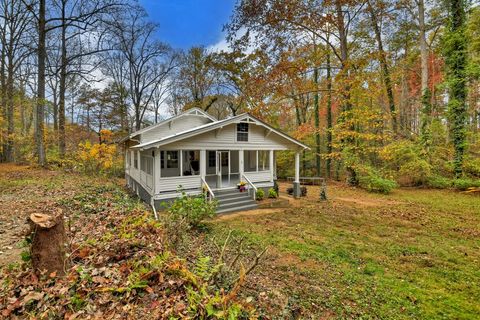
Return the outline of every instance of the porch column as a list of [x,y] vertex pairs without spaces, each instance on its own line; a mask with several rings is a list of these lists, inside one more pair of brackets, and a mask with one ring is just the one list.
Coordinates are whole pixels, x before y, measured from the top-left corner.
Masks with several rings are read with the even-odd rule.
[[240,181],[242,181],[242,177],[244,173],[244,150],[242,149],[241,151],[240,149],[238,153],[239,157],[239,172],[240,178],[239,176]]
[[269,159],[270,177],[270,181],[274,182],[274,152],[273,150],[269,150]]
[[159,192],[160,177],[161,171],[160,173],[161,167],[161,162],[160,164],[161,159],[160,152],[159,148],[155,148],[157,149],[154,149],[154,166],[153,171],[154,175],[153,179],[154,179],[153,183],[154,187],[154,194],[160,193]]
[[301,196],[300,183],[300,152],[297,151],[295,154],[295,179],[293,183],[293,192],[294,198],[298,198]]
[[206,150],[200,150],[200,174],[201,178],[205,179],[206,173]]

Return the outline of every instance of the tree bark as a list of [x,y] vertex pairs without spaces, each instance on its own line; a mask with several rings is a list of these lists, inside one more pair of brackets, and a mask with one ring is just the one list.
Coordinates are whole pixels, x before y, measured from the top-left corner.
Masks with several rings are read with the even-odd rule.
[[33,268],[38,275],[46,271],[49,274],[55,271],[57,275],[63,275],[65,267],[65,251],[64,246],[66,238],[62,210],[58,209],[57,213],[51,214],[32,214],[29,219],[29,223],[31,227],[32,244],[31,245],[31,256]]
[[38,29],[38,47],[37,52],[38,62],[38,73],[37,92],[36,111],[35,134],[35,140],[37,157],[37,161],[40,166],[46,166],[46,158],[44,142],[45,95],[45,71],[46,49],[45,45],[46,39],[46,23],[45,0],[39,0]]
[[382,76],[383,80],[386,90],[390,113],[391,117],[391,121],[392,129],[395,135],[397,132],[397,118],[391,78],[385,50],[384,51],[382,37],[378,21],[377,16],[372,6],[370,1],[367,1],[368,9],[370,13],[371,18],[372,26],[374,30],[377,43],[378,47],[379,57],[379,61],[381,66],[382,72]]
[[66,18],[65,13],[66,1],[64,0],[62,2],[62,10],[61,17],[62,21],[61,32],[61,60],[60,73],[59,96],[58,123],[59,124],[58,139],[59,154],[62,159],[65,157],[66,145],[65,138],[65,101],[66,89],[67,67],[68,60],[67,62],[66,31],[67,26],[66,23]]
[[333,125],[332,108],[332,88],[331,69],[330,52],[328,50],[326,60],[327,68],[326,73],[327,71],[326,79],[327,77],[327,152],[328,156],[326,162],[326,173],[328,178],[332,177],[331,176],[331,159],[330,157],[332,153],[332,129]]
[[321,170],[320,147],[320,132],[319,105],[318,82],[318,70],[315,66],[314,73],[314,82],[315,86],[314,103],[314,111],[315,133],[315,148],[316,152],[315,152],[316,174],[317,176],[321,176]]

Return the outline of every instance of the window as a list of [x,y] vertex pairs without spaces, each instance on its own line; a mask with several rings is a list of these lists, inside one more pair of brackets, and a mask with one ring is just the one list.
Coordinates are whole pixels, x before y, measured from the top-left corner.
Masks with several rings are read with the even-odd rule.
[[160,173],[161,177],[176,177],[181,175],[180,164],[179,155],[180,157],[179,151],[175,150],[176,151],[161,151],[160,154],[160,160],[161,164],[160,169],[161,167]]
[[211,167],[216,167],[216,151],[209,151],[208,154],[208,166]]
[[258,151],[258,156],[259,160],[258,165],[259,166],[258,170],[261,171],[265,171],[270,169],[269,166],[270,166],[269,151],[267,151],[261,150],[263,151]]
[[237,126],[237,141],[239,141],[248,142],[248,138],[249,124],[247,123],[238,123]]
[[152,175],[153,173],[153,158],[146,156],[142,155],[141,158],[141,170],[147,174]]
[[183,174],[184,176],[195,175],[199,175],[200,173],[200,151],[198,150],[184,150],[183,153],[182,157],[183,161]]
[[253,150],[245,150],[244,153],[244,171],[247,172],[256,172],[257,170],[257,151]]
[[134,168],[137,169],[138,169],[138,152],[134,151]]
[[166,156],[167,154],[166,161],[166,168],[169,169],[178,168],[179,161],[178,156],[178,151],[166,151]]

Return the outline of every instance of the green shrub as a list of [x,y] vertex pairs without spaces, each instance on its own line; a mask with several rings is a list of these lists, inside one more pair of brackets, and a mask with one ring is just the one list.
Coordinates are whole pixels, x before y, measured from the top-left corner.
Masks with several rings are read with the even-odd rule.
[[366,176],[359,177],[359,182],[361,187],[371,192],[387,194],[397,187],[397,183],[395,181],[388,179],[375,175],[370,175]]
[[439,189],[444,189],[451,188],[453,184],[452,180],[448,178],[441,176],[436,176],[438,175],[434,176],[430,176],[427,181],[426,185],[429,187]]
[[265,195],[265,193],[263,189],[261,188],[259,188],[256,192],[256,200],[263,200]]
[[416,159],[403,164],[400,168],[399,172],[400,178],[399,176],[399,181],[403,181],[405,184],[417,186],[426,184],[431,173],[431,165],[426,161],[422,159]]
[[473,187],[480,187],[480,179],[475,179],[477,180],[464,178],[463,179],[459,179],[453,180],[453,185],[455,189],[463,191]]
[[278,197],[278,193],[277,192],[274,188],[270,188],[268,191],[268,198],[276,198]]
[[470,157],[466,159],[465,160],[463,166],[464,172],[468,175],[475,177],[480,177],[480,159],[474,159]]
[[203,219],[214,217],[216,213],[216,201],[208,202],[203,196],[199,196],[195,197],[189,196],[183,191],[181,197],[177,198],[172,205],[169,210],[170,219],[178,221],[181,220],[186,222],[189,226],[194,227],[198,227]]

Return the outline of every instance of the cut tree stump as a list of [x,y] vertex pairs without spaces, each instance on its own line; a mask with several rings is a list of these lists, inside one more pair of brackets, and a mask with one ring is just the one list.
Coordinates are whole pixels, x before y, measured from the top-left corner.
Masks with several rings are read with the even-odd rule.
[[61,209],[58,208],[55,212],[51,214],[35,213],[31,214],[28,220],[31,227],[31,256],[33,268],[37,274],[47,272],[48,275],[54,273],[57,275],[64,275],[65,251],[65,233],[63,213]]

